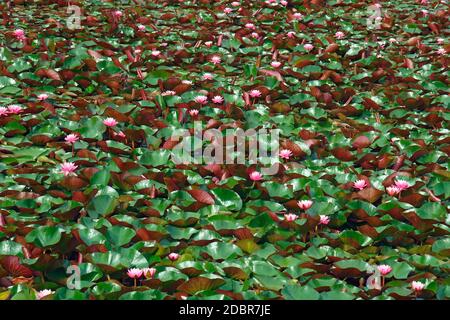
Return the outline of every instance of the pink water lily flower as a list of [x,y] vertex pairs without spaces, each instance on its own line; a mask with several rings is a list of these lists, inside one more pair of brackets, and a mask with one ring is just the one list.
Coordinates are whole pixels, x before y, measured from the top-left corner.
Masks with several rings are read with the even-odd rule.
[[193,84],[193,82],[189,80],[182,80],[182,82],[181,80],[182,84],[191,85]]
[[146,30],[146,27],[143,25],[141,24],[137,26],[138,30],[142,32]]
[[135,279],[140,278],[143,274],[143,270],[138,268],[130,268],[132,269],[128,269],[127,274],[129,278]]
[[18,40],[23,41],[26,39],[24,30],[22,29],[15,29],[13,33],[14,37]]
[[65,137],[65,141],[70,144],[72,144],[79,140],[79,138],[77,134],[70,134]]
[[396,188],[397,187],[400,191],[400,192],[409,188],[410,186],[408,182],[404,180],[397,179],[394,183]]
[[167,90],[163,92],[160,94],[163,96],[172,96],[176,95],[176,92],[172,90]]
[[118,123],[114,118],[110,117],[106,118],[103,122],[104,125],[110,127],[112,127],[118,124]]
[[225,7],[223,11],[225,14],[228,14],[232,12],[233,11],[232,8],[226,7]]
[[436,40],[438,44],[443,44],[444,43],[444,39],[442,38],[437,38]]
[[414,291],[419,292],[423,290],[425,286],[425,284],[419,281],[412,281],[411,286]]
[[310,51],[315,47],[311,44],[305,44],[304,47],[305,50]]
[[284,214],[284,215],[286,221],[291,222],[295,221],[298,217],[297,215],[290,213],[292,214]]
[[313,201],[311,200],[301,200],[297,202],[298,207],[303,210],[308,210],[313,205]]
[[161,53],[161,51],[155,49],[151,51],[151,55],[155,57],[158,57]]
[[324,215],[319,215],[320,219],[319,224],[327,225],[330,221],[330,218],[328,216]]
[[340,31],[339,31],[335,33],[335,37],[338,39],[343,39],[345,36],[344,32]]
[[119,10],[115,10],[113,13],[114,17],[119,18],[121,18],[123,16],[123,12]]
[[212,41],[206,41],[205,44],[207,47],[211,47],[213,43]]
[[441,55],[445,55],[446,53],[446,49],[442,48],[439,48],[437,51],[438,54]]
[[259,38],[259,34],[256,32],[252,32],[251,35],[252,38],[257,39]]
[[42,290],[38,292],[37,293],[37,297],[39,300],[47,296],[54,294],[54,291],[53,291],[49,289],[45,289],[43,290]]
[[391,186],[386,188],[387,193],[391,196],[393,196],[400,193],[401,192],[400,188],[399,188],[395,186]]
[[65,176],[67,176],[75,172],[75,171],[78,167],[78,166],[71,162],[63,162],[60,167],[61,171],[64,175]]
[[223,103],[224,99],[222,96],[218,95],[217,95],[212,98],[212,102],[216,104],[220,104]]
[[355,189],[362,190],[367,187],[367,182],[365,180],[361,179],[362,180],[358,180],[352,184]]
[[214,64],[220,64],[221,60],[220,56],[215,55],[211,57],[210,61]]
[[281,63],[282,62],[276,61],[272,61],[271,64],[272,67],[276,68],[280,67]]
[[249,176],[252,181],[259,181],[263,179],[263,175],[259,172],[258,171],[254,171],[250,173]]
[[201,104],[206,104],[208,100],[207,96],[203,95],[198,95],[200,96],[196,96],[194,99],[195,102]]
[[252,23],[246,23],[245,26],[246,28],[254,30],[256,29],[255,25]]
[[48,99],[49,95],[48,97],[48,94],[42,93],[43,94],[39,94],[37,97],[37,98],[39,101],[43,101],[47,99]]
[[168,258],[172,261],[174,261],[178,259],[180,255],[177,253],[170,253],[168,256]]
[[287,149],[283,149],[279,152],[279,156],[283,159],[284,159],[288,160],[293,154],[291,150]]
[[195,109],[191,109],[190,111],[189,109],[189,114],[194,117],[198,115],[199,114],[199,110]]
[[289,31],[287,34],[288,37],[290,38],[294,38],[296,33],[293,31]]
[[213,79],[213,75],[210,73],[205,73],[204,75],[203,73],[202,79],[205,80],[211,80]]
[[392,271],[392,267],[388,265],[381,265],[377,267],[378,270],[382,276],[384,276],[388,274]]
[[261,91],[254,89],[249,92],[250,97],[255,98],[260,97],[262,95]]
[[9,105],[7,108],[9,113],[14,114],[18,114],[22,112],[23,110],[23,108],[19,105]]
[[304,17],[301,13],[297,12],[293,14],[294,19],[299,20],[303,19]]
[[9,112],[8,108],[4,107],[0,107],[0,116],[7,116]]
[[150,268],[146,267],[148,268],[144,268],[142,269],[143,275],[147,278],[153,278],[156,273],[156,269],[154,268]]
[[235,7],[240,6],[240,2],[236,1],[232,2],[231,5]]

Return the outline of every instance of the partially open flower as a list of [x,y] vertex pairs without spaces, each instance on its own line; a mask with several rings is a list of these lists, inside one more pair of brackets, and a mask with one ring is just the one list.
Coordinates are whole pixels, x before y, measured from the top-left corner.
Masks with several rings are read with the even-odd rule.
[[293,214],[285,214],[284,216],[286,220],[286,221],[291,222],[295,221],[298,217],[297,215]]
[[66,176],[67,176],[73,173],[78,167],[78,166],[71,162],[63,162],[60,167],[61,172]]
[[128,269],[127,274],[129,278],[135,279],[140,278],[143,274],[143,270],[142,270],[138,268],[130,268],[132,269]]
[[180,255],[177,253],[170,253],[168,256],[168,258],[172,261],[174,261],[178,259]]
[[19,105],[9,105],[7,108],[9,113],[14,114],[18,114],[22,112],[23,110],[23,108]]
[[272,67],[276,68],[280,67],[281,63],[282,62],[276,61],[272,61],[271,64]]
[[291,150],[287,149],[283,149],[279,152],[279,156],[284,159],[288,160],[292,155],[293,154]]
[[197,116],[199,114],[199,110],[195,109],[191,109],[190,111],[189,109],[189,114],[193,117]]
[[399,193],[400,193],[401,190],[397,187],[395,186],[391,186],[386,188],[387,193],[391,196],[393,196]]
[[65,141],[70,144],[72,144],[79,140],[79,138],[77,134],[70,134],[65,137]]
[[397,187],[400,191],[400,192],[409,188],[410,186],[408,182],[407,181],[398,179],[399,180],[395,180],[394,185],[395,183],[395,187]]
[[52,294],[54,294],[54,291],[53,291],[49,289],[45,289],[43,290],[42,290],[37,293],[37,297],[39,300],[43,298]]
[[259,172],[258,171],[254,171],[250,173],[249,176],[252,181],[259,181],[263,179],[263,175]]
[[307,210],[312,207],[313,201],[311,200],[301,200],[297,202],[298,207],[303,210]]
[[352,184],[355,189],[362,190],[367,187],[367,182],[365,180],[361,179],[362,180],[358,180]]
[[421,282],[417,281],[412,281],[411,286],[414,291],[419,292],[423,290],[425,286],[425,284]]
[[143,275],[147,278],[153,278],[156,273],[156,269],[154,268],[144,268],[142,269]]
[[311,44],[305,44],[304,47],[305,50],[310,51],[315,47]]
[[320,218],[319,224],[327,225],[330,221],[330,218],[328,216],[324,215],[321,215],[319,216]]
[[216,104],[220,104],[223,103],[224,99],[222,96],[218,95],[217,95],[212,98],[212,102]]
[[110,117],[106,118],[103,122],[104,125],[110,127],[112,127],[118,124],[118,123],[114,118]]
[[211,80],[213,79],[213,75],[210,73],[205,73],[204,75],[203,73],[202,79],[205,80]]
[[207,96],[201,95],[197,96],[194,99],[195,102],[201,104],[206,104],[208,99]]
[[47,99],[48,99],[49,95],[48,97],[48,94],[42,93],[43,94],[39,94],[37,97],[37,98],[39,101],[43,101]]
[[343,39],[345,36],[344,32],[340,31],[339,31],[335,33],[335,37],[338,39]]
[[255,90],[251,90],[249,93],[250,97],[254,98],[259,97],[263,94],[258,90],[254,89]]
[[215,55],[211,57],[210,61],[214,64],[220,64],[221,60],[220,56]]
[[378,265],[378,270],[382,276],[384,276],[388,274],[392,271],[392,267],[388,265],[380,265],[379,267]]

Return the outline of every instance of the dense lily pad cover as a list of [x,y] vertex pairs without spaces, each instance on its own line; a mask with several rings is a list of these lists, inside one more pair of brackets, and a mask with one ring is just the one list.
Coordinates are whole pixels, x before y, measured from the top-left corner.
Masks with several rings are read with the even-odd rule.
[[[103,1],[17,0],[1,2],[0,32],[0,299],[365,299],[446,299],[450,298],[449,134],[448,58],[448,15],[446,1],[430,1],[292,0]],[[170,138],[178,128],[192,129],[194,120],[202,121],[207,129],[265,128],[280,131],[280,168],[275,175],[249,176],[260,168],[253,164],[174,163],[172,156],[176,142]],[[81,13],[79,30],[69,26],[76,22],[77,7]]]

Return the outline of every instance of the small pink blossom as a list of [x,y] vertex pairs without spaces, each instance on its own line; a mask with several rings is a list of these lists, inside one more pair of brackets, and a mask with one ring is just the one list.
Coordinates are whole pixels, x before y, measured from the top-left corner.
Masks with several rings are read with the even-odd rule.
[[163,92],[160,94],[163,96],[172,96],[176,95],[176,92],[172,90],[167,90]]
[[0,116],[7,116],[9,112],[8,109],[9,108],[4,107],[0,107]]
[[43,101],[47,99],[48,99],[49,95],[48,97],[48,94],[42,93],[43,94],[39,94],[37,97],[37,98],[39,101]]
[[180,255],[177,253],[170,253],[168,256],[168,258],[172,261],[176,261],[179,257]]
[[387,193],[391,196],[393,196],[401,192],[401,191],[398,187],[394,186],[391,186],[386,188]]
[[319,215],[320,219],[319,224],[328,225],[329,221],[330,223],[330,218],[328,216],[324,215]]
[[201,95],[197,96],[194,99],[195,102],[201,104],[206,104],[208,99],[207,96]]
[[294,19],[299,20],[303,19],[304,17],[301,13],[297,12],[293,14]]
[[211,47],[213,43],[212,41],[206,41],[205,44],[207,47]]
[[155,57],[158,57],[161,53],[161,51],[155,49],[151,51],[151,55]]
[[423,290],[425,286],[425,284],[419,281],[412,281],[411,286],[414,291],[419,292]]
[[45,297],[50,295],[54,294],[54,291],[53,291],[49,289],[46,289],[42,290],[38,292],[37,293],[37,298],[40,300]]
[[252,181],[259,181],[263,179],[263,175],[259,172],[258,171],[254,171],[250,173],[249,176]]
[[441,45],[443,44],[445,40],[442,38],[437,38],[437,40],[436,40],[438,44],[442,44]]
[[225,8],[224,8],[223,12],[226,14],[228,14],[232,12],[233,11],[232,8],[227,7]]
[[197,116],[199,114],[199,110],[195,109],[191,109],[190,111],[189,109],[189,114],[193,117]]
[[305,44],[304,47],[305,50],[310,51],[315,47],[311,44]]
[[72,144],[79,140],[79,138],[77,134],[70,134],[65,137],[65,141],[70,144]]
[[144,268],[142,269],[143,275],[147,278],[153,278],[156,273],[156,269],[154,268]]
[[7,108],[9,113],[14,114],[18,114],[22,112],[23,110],[23,108],[19,105],[9,105]]
[[397,187],[400,191],[400,192],[409,188],[410,186],[408,182],[407,181],[398,179],[399,180],[395,180],[394,185],[395,183],[395,187]]
[[142,32],[144,32],[146,29],[147,28],[143,25],[141,24],[137,26],[138,30]]
[[71,162],[63,162],[60,167],[61,170],[65,177],[73,173],[78,167],[78,166]]
[[112,134],[116,137],[123,138],[127,137],[126,136],[123,131],[118,131],[120,132],[115,132]]
[[205,80],[211,80],[213,79],[213,75],[210,73],[205,73],[204,75],[203,73],[202,79]]
[[252,98],[260,97],[263,94],[258,90],[254,89],[250,91],[249,94]]
[[132,269],[128,269],[127,274],[129,278],[135,279],[140,278],[143,274],[143,270],[138,268],[130,268]]
[[291,150],[287,149],[282,149],[281,151],[280,149],[279,156],[283,159],[284,159],[288,160],[293,154]]
[[352,184],[355,189],[362,190],[367,187],[367,182],[365,180],[361,179],[362,180],[358,180]]
[[294,38],[296,33],[293,31],[289,31],[287,34],[288,37],[290,38]]
[[181,84],[192,85],[193,82],[189,80],[182,80],[181,82],[183,83]]
[[230,4],[235,7],[240,6],[240,3],[237,1],[235,1]]
[[252,23],[246,23],[245,26],[246,28],[254,30],[256,29],[255,25]]
[[284,216],[286,221],[291,222],[295,221],[298,217],[297,215],[290,213],[292,214],[285,214]]
[[118,123],[114,118],[110,117],[106,118],[103,122],[104,125],[110,127],[112,127],[118,124]]
[[424,17],[427,17],[429,13],[428,10],[422,9],[424,10],[421,10],[422,13]]
[[259,38],[259,34],[256,32],[252,32],[251,35],[252,38],[257,39]]
[[388,274],[392,271],[392,267],[388,265],[380,265],[379,267],[378,265],[378,270],[382,276],[384,276]]
[[277,61],[272,61],[271,64],[272,67],[277,68],[281,66],[281,62]]
[[286,6],[287,6],[288,2],[289,1],[283,0],[281,0],[280,3],[281,5]]
[[308,210],[313,205],[313,201],[311,200],[301,200],[297,202],[298,207],[303,210]]
[[212,98],[212,102],[216,104],[220,104],[223,103],[224,99],[222,96],[218,95],[217,95]]
[[22,29],[17,29],[15,30],[14,30],[13,34],[16,38],[21,39],[23,39],[25,36],[25,31]]
[[343,39],[345,36],[344,32],[340,31],[339,31],[335,33],[335,37],[338,39]]
[[220,56],[215,55],[211,57],[210,61],[214,64],[220,64],[221,60]]
[[123,16],[123,12],[119,10],[115,10],[113,13],[114,17],[119,18],[121,18]]
[[439,48],[437,51],[438,54],[441,55],[445,55],[446,53],[446,49],[442,48]]

